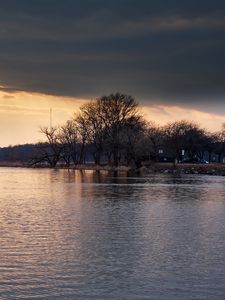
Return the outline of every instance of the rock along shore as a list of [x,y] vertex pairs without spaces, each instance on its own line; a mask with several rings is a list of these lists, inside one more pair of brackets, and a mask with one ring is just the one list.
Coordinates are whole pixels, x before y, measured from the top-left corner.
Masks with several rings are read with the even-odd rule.
[[182,163],[174,165],[173,163],[156,163],[154,164],[149,166],[143,167],[147,172],[151,172],[169,174],[201,174],[210,175],[225,176],[225,164],[213,164],[215,163],[209,164],[182,164]]

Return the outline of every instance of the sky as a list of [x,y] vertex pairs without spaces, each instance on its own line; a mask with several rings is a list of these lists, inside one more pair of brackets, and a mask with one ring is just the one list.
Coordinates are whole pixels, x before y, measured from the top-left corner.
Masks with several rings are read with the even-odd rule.
[[193,120],[210,130],[218,130],[225,119],[225,0],[191,0],[187,1],[169,0],[21,0],[0,0],[0,146],[4,146],[38,141],[42,138],[39,128],[49,124],[49,111],[52,106],[54,125],[61,124],[71,117],[81,104],[93,98],[119,91],[133,96],[139,103],[146,118],[160,124],[179,119]]

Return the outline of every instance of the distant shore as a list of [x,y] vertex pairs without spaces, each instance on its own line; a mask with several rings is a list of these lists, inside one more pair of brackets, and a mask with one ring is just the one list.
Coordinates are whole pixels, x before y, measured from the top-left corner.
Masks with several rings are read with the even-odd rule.
[[[107,165],[97,165],[89,163],[90,164],[85,164],[73,166],[71,165],[69,169],[81,170],[112,171],[117,171],[134,172],[142,174],[151,174],[155,173],[168,174],[200,174],[221,176],[225,176],[225,164],[218,164],[214,163],[208,164],[198,164],[180,163],[175,165],[175,167],[173,163],[153,163],[142,167],[138,169],[134,169],[128,166],[122,166],[114,167]],[[46,165],[37,165],[33,166],[25,163],[19,162],[0,162],[0,167],[9,167],[36,168],[50,168]],[[68,169],[68,167],[62,165],[58,165],[55,169]]]

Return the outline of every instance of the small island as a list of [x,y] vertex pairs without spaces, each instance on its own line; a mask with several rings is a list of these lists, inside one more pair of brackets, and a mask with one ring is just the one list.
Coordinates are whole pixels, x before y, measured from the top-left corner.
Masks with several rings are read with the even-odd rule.
[[146,120],[142,114],[141,109],[133,97],[122,93],[117,93],[97,98],[82,105],[76,114],[62,126],[53,126],[51,122],[49,127],[39,127],[45,139],[41,142],[31,145],[22,145],[0,149],[0,166],[16,166],[62,168],[102,170],[150,172],[196,174],[225,175],[224,159],[225,153],[225,124],[223,124],[221,131],[212,133],[207,131],[196,123],[185,120],[174,121],[162,126]]

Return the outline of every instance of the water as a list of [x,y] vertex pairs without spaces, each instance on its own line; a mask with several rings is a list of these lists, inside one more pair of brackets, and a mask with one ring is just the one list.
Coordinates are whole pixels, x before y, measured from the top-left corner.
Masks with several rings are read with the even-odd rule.
[[110,174],[88,171],[84,172],[61,170],[0,168],[0,299],[136,299],[155,299],[159,300],[194,299],[218,300],[225,299],[225,177],[194,176],[174,177],[170,175],[160,175],[145,177],[114,177]]

